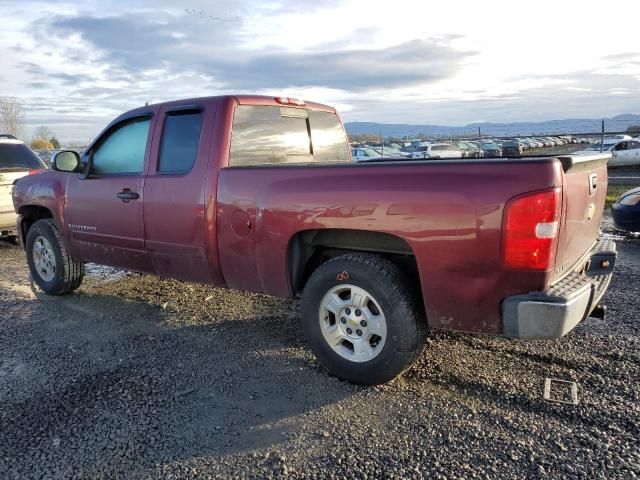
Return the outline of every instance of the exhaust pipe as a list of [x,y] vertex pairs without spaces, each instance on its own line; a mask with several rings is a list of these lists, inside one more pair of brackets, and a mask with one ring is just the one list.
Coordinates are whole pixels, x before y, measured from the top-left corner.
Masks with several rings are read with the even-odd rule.
[[600,304],[598,304],[589,315],[589,317],[598,319],[603,320],[605,319],[607,306]]

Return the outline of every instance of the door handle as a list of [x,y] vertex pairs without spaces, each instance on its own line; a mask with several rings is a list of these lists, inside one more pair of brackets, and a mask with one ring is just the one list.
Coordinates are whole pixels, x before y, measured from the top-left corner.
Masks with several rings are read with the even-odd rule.
[[116,194],[115,196],[120,199],[124,202],[129,202],[127,201],[135,200],[139,198],[139,194],[135,192],[133,192],[128,189],[124,189],[123,191]]

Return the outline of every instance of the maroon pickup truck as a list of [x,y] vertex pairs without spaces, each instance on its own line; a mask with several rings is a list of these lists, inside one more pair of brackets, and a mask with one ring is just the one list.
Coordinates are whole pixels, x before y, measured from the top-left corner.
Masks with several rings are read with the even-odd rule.
[[301,296],[302,325],[309,343],[321,363],[336,376],[361,384],[385,383],[409,368],[423,349],[428,328],[495,334],[519,338],[561,338],[587,316],[605,313],[598,303],[609,283],[616,256],[614,243],[597,239],[607,186],[607,155],[498,159],[396,160],[352,163],[345,131],[333,107],[293,99],[252,96],[223,96],[170,102],[138,108],[116,118],[81,155],[65,150],[53,158],[52,170],[18,180],[13,193],[19,231],[34,281],[47,294],[65,294],[79,288],[87,261],[173,278],[284,297]]

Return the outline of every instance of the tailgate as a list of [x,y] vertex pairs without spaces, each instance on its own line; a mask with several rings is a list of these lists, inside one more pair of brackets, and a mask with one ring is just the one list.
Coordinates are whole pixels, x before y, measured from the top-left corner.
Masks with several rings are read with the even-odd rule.
[[563,190],[563,217],[558,246],[555,270],[551,280],[557,280],[574,269],[570,268],[575,266],[592,247],[597,239],[604,207],[607,188],[607,163],[610,158],[610,154],[597,153],[593,155],[581,155],[558,157],[562,164],[564,173]]
[[24,171],[6,170],[0,169],[0,213],[14,212],[14,207],[12,199],[12,187],[15,180],[28,174],[28,171]]

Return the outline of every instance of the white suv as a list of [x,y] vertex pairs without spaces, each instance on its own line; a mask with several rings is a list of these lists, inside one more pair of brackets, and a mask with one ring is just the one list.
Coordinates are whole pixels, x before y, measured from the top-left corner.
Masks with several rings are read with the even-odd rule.
[[420,146],[411,154],[411,158],[429,158],[433,159],[452,158],[462,158],[463,153],[456,145],[445,143],[433,143]]
[[13,184],[17,179],[32,173],[36,173],[47,168],[40,158],[27,146],[21,141],[10,135],[4,134],[0,134],[0,237],[11,236],[16,235],[16,215],[13,204],[12,197],[12,188]]

